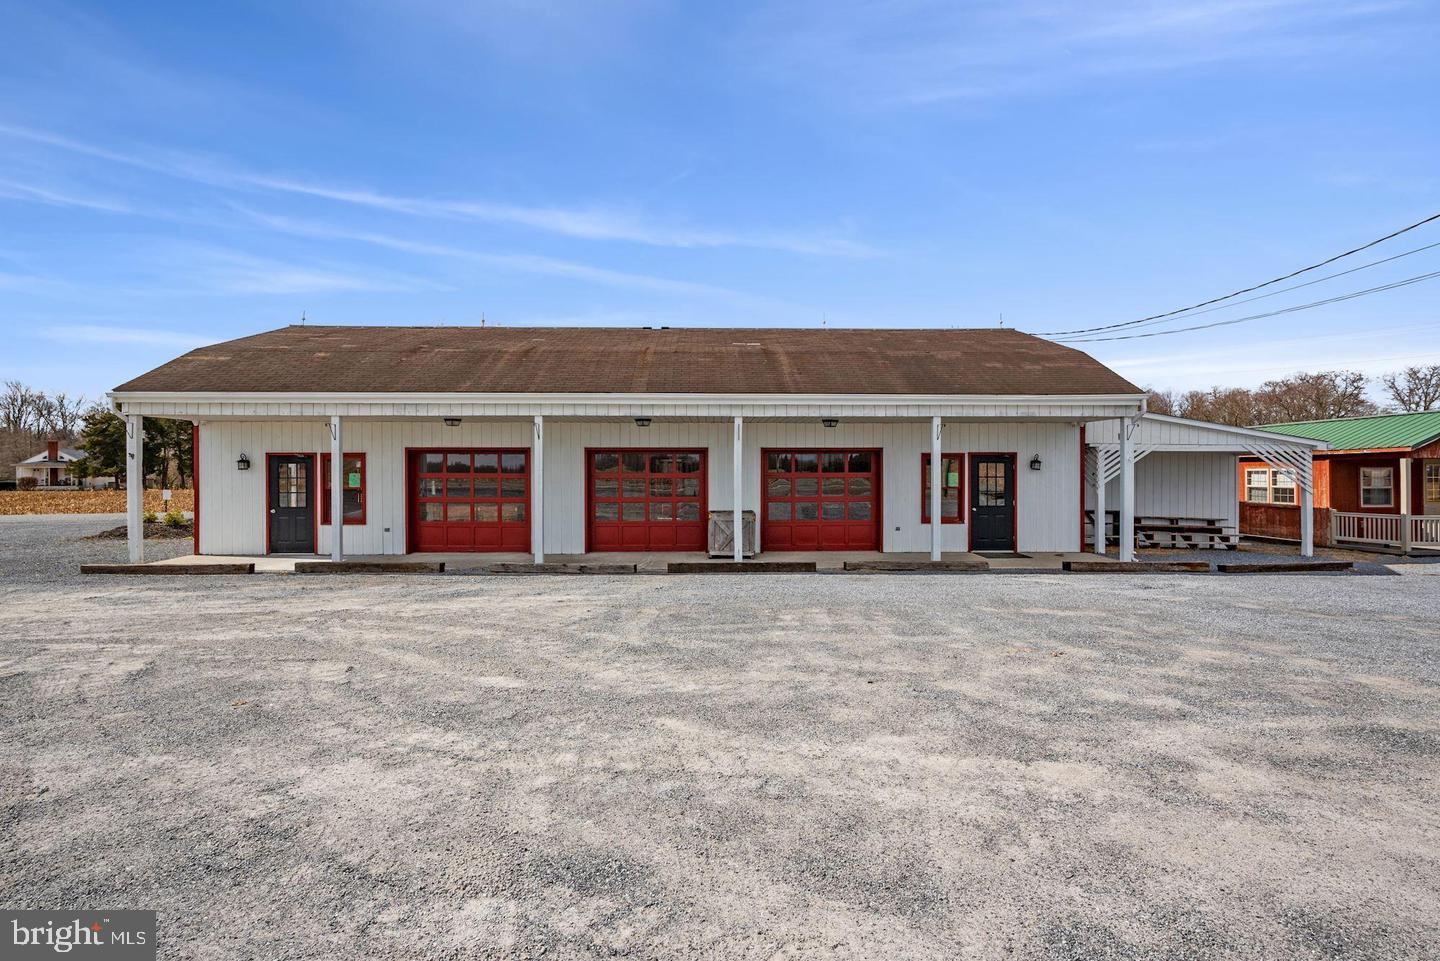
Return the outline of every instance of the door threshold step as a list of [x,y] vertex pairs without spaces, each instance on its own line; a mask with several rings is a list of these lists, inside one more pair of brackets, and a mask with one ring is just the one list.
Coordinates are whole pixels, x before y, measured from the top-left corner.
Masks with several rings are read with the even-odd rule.
[[723,561],[688,561],[684,562],[668,562],[666,570],[669,574],[703,574],[726,573],[756,574],[779,573],[816,573],[817,569],[816,563],[812,561],[751,561],[747,562]]
[[293,567],[296,574],[394,574],[443,573],[445,569],[445,562],[422,562],[388,561],[369,562],[361,561],[297,561]]

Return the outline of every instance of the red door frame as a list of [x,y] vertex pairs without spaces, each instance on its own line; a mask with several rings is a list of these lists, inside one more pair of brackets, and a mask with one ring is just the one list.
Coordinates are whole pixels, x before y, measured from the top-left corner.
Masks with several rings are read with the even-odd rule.
[[[1019,500],[1018,496],[1019,480],[1017,452],[978,451],[969,453],[967,463],[972,464],[974,458],[981,457],[1008,458],[1012,465],[1012,476],[1014,480],[1012,495],[1012,551],[1018,552],[1018,528]],[[967,550],[973,550],[974,523],[967,524]],[[969,507],[973,493],[973,477],[967,477],[966,507]]]
[[[460,452],[467,453],[480,452],[500,454],[522,452],[526,455],[526,469],[525,473],[527,494],[525,499],[527,524],[533,524],[534,478],[534,452],[532,447],[504,446],[495,447],[477,446],[464,446],[442,447],[430,446],[408,447],[404,447],[404,472],[403,495],[405,499],[404,521],[406,553],[418,553],[418,498],[414,496],[417,486],[414,481],[416,459],[414,455],[421,452],[434,452],[441,453]],[[533,550],[533,526],[527,544]]]
[[[763,550],[763,539],[766,520],[767,487],[766,482],[768,453],[812,453],[821,454],[825,452],[870,453],[874,456],[872,472],[874,497],[874,524],[876,532],[876,551],[884,552],[884,501],[883,478],[884,449],[880,447],[851,447],[843,445],[818,447],[767,447],[761,449],[759,459],[759,490],[760,496],[759,513],[758,547]],[[817,471],[816,478],[825,476]],[[847,550],[852,548],[836,548],[833,550]],[[816,549],[822,551],[827,549],[822,547]]]
[[[593,454],[599,452],[634,453],[652,454],[657,453],[696,453],[701,457],[700,482],[700,522],[708,533],[708,491],[709,449],[704,447],[697,448],[684,446],[632,447],[602,446],[584,448],[584,462],[582,475],[585,486],[584,508],[585,512],[584,529],[584,548],[586,553],[592,552],[593,489]],[[703,542],[698,552],[705,552],[707,545]],[[623,471],[616,476],[623,477]]]
[[308,459],[311,465],[310,472],[312,497],[312,554],[318,554],[319,505],[314,503],[318,493],[318,480],[315,476],[317,460],[315,452],[273,452],[267,451],[264,481],[266,493],[264,500],[263,515],[265,534],[265,555],[270,555],[270,522],[269,524],[271,462],[274,457],[300,457]]

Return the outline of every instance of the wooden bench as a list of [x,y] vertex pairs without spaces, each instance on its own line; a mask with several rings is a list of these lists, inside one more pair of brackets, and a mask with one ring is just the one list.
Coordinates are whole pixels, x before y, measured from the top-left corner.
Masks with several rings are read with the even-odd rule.
[[[1190,518],[1173,516],[1162,517],[1148,516],[1136,516],[1135,533],[1137,547],[1162,548],[1221,548],[1231,550],[1239,549],[1239,533],[1229,524],[1227,518]],[[1119,511],[1106,510],[1106,544],[1118,543]],[[1087,508],[1085,515],[1089,528],[1093,533],[1095,522],[1095,511]]]

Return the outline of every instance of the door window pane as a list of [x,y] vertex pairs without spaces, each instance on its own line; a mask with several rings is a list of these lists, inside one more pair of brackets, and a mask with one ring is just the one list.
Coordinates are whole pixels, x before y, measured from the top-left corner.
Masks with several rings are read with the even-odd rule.
[[473,505],[474,515],[474,520],[478,523],[494,523],[498,520],[499,514],[499,506],[493,503],[477,503]]
[[769,519],[779,521],[787,521],[791,519],[791,506],[789,502],[782,501],[778,502],[771,502],[768,506],[768,511]]
[[470,482],[468,478],[456,478],[452,477],[446,479],[446,496],[452,498],[468,498],[470,495]]
[[767,466],[769,471],[774,472],[790,472],[792,469],[792,458],[790,454],[786,453],[769,453],[767,456]]
[[613,472],[617,470],[619,466],[619,458],[617,454],[613,452],[596,452],[593,459],[595,471],[603,473]]
[[821,456],[821,466],[823,471],[827,473],[843,473],[846,469],[846,455],[842,452],[824,452]]
[[849,471],[853,473],[865,472],[869,473],[872,469],[873,457],[872,452],[856,452],[849,454]]
[[526,455],[523,453],[506,453],[501,455],[501,472],[511,474],[523,474],[526,470]]
[[469,522],[471,519],[471,505],[467,503],[460,503],[450,502],[446,504],[446,520],[449,522]]
[[428,502],[419,504],[419,519],[423,522],[437,522],[443,520],[444,514],[444,504],[437,502]]
[[655,497],[669,497],[673,496],[673,488],[671,479],[667,478],[652,478],[650,482],[649,489],[650,496]]
[[677,508],[677,520],[682,521],[698,521],[700,516],[699,504],[695,503],[691,503],[681,502]]
[[487,473],[493,473],[497,471],[499,460],[499,455],[495,453],[477,453],[474,457],[474,468],[476,472]]
[[796,453],[794,456],[794,470],[797,472],[810,473],[814,473],[818,471],[819,461],[818,455],[814,453]]
[[630,452],[621,453],[621,465],[624,471],[628,473],[645,473],[647,460],[643,453]]
[[821,487],[821,493],[825,496],[844,496],[846,489],[846,479],[843,477],[825,477],[822,482]]
[[850,520],[864,520],[869,521],[872,517],[872,506],[869,502],[859,501],[853,501],[848,503],[848,515]]
[[858,477],[853,477],[849,479],[849,492],[850,496],[866,496],[871,494],[873,485],[870,478]]
[[795,504],[796,514],[796,519],[802,521],[813,521],[818,519],[818,505],[813,502],[804,502]]
[[594,493],[596,497],[613,498],[618,496],[619,488],[619,482],[613,478],[596,478],[594,482]]
[[821,520],[842,520],[844,517],[844,502],[835,501],[821,503]]
[[697,453],[681,453],[676,455],[676,471],[679,473],[699,473],[701,466],[701,456]]
[[470,455],[466,453],[453,452],[446,455],[446,469],[448,473],[469,473],[471,469],[471,462]]
[[770,496],[775,497],[786,497],[790,496],[791,488],[791,481],[787,478],[770,478],[768,481],[768,491]]
[[422,478],[420,482],[420,496],[425,497],[438,497],[442,495],[443,487],[443,481],[439,478]]
[[674,459],[672,455],[668,454],[655,454],[650,456],[650,472],[655,473],[666,474],[674,472]]
[[442,454],[437,452],[430,452],[422,455],[421,468],[422,472],[429,473],[438,473],[443,470],[444,458]]
[[476,478],[473,482],[474,497],[497,497],[498,483],[497,479],[493,477],[487,478]]
[[612,502],[607,503],[598,503],[594,504],[594,519],[598,521],[615,521],[619,519],[619,504]]
[[796,496],[802,496],[806,497],[817,496],[819,488],[819,481],[815,478],[797,478],[795,482],[795,492]]
[[645,519],[645,504],[642,502],[622,502],[621,520],[626,521],[641,521]]
[[650,519],[653,521],[668,521],[673,520],[674,516],[673,505],[671,502],[652,502],[650,505]]
[[622,492],[624,497],[629,498],[642,498],[646,496],[647,484],[644,479],[631,479],[627,478],[623,482]]
[[524,478],[503,477],[501,481],[501,491],[500,496],[505,498],[524,497],[526,489],[526,482]]
[[522,503],[505,503],[501,505],[501,518],[503,522],[523,522],[526,518],[526,505]]
[[689,477],[677,479],[676,488],[676,492],[677,496],[686,497],[698,497],[700,492],[700,482],[699,478]]

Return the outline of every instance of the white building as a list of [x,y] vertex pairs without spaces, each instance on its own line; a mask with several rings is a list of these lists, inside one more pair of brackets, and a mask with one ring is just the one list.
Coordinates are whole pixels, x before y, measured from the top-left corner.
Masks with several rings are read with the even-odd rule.
[[[615,551],[705,551],[710,513],[729,521],[752,511],[760,551],[846,550],[896,552],[1079,551],[1085,534],[1086,425],[1139,423],[1145,392],[1079,351],[1009,330],[563,329],[293,326],[194,351],[115,389],[110,399],[127,421],[133,466],[146,415],[190,419],[196,426],[197,552],[255,556],[268,553],[394,555],[431,552],[496,551],[565,555]],[[1133,528],[1136,450],[1117,436],[1115,507]],[[1234,457],[1225,461],[1233,509]],[[138,534],[138,493],[132,500],[132,530]]]
[[75,449],[61,446],[59,440],[49,440],[45,450],[27,458],[14,466],[17,483],[25,478],[34,478],[37,488],[96,488],[113,486],[115,478],[103,477],[87,478],[83,481],[77,481],[70,472],[71,464],[84,458],[84,452]]

